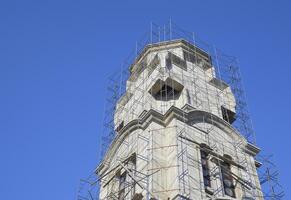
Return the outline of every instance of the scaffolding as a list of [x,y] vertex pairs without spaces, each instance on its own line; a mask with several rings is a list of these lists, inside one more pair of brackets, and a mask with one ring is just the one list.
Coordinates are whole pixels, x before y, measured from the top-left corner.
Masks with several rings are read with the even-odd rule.
[[[283,198],[284,194],[278,180],[278,173],[268,158],[260,155],[255,161],[248,157],[243,145],[247,142],[251,148],[256,145],[255,136],[246,101],[246,96],[242,84],[238,62],[236,58],[225,54],[217,48],[204,42],[196,34],[184,30],[170,20],[170,22],[162,26],[151,22],[150,29],[135,45],[135,49],[123,63],[116,73],[109,77],[102,135],[101,153],[100,158],[104,159],[112,146],[120,141],[121,137],[116,137],[126,124],[133,121],[140,126],[148,126],[149,122],[145,120],[148,114],[156,115],[165,118],[169,111],[177,112],[180,118],[163,127],[151,127],[146,131],[136,130],[124,138],[119,148],[119,152],[112,163],[102,163],[110,165],[107,173],[99,177],[94,174],[81,181],[78,193],[78,200],[91,200],[99,199],[99,186],[104,187],[110,186],[104,199],[131,199],[157,199],[157,193],[163,199],[167,199],[166,194],[173,192],[179,194],[172,199],[193,199],[193,195],[201,195],[196,199],[217,198],[228,192],[219,181],[224,168],[223,164],[225,160],[231,163],[235,172],[230,175],[237,186],[241,188],[244,197],[251,199],[267,199],[278,200]],[[217,164],[209,166],[209,171],[212,183],[216,184],[215,190],[206,191],[201,172],[202,164],[197,150],[207,152],[208,157]],[[165,49],[163,55],[149,54],[149,58],[145,59],[142,55],[150,48],[160,48],[167,43],[172,45],[171,41],[180,41],[184,46],[183,55],[171,49]],[[238,137],[234,140],[230,140],[214,127],[218,120],[217,116],[221,116],[226,122],[232,125],[234,135],[238,132],[244,137]],[[175,180],[162,184],[160,180],[165,170],[178,170],[178,175]],[[189,105],[194,105],[196,110],[200,111],[198,122],[189,126],[189,110],[195,109]],[[260,184],[256,182],[256,170],[251,166],[252,161],[260,168],[259,175]],[[160,102],[158,106],[146,97],[147,93]],[[190,86],[185,95],[180,92],[186,84]],[[175,100],[181,97],[183,105]],[[170,162],[160,155],[169,156]],[[169,139],[165,141],[165,128]],[[173,65],[178,66],[178,70],[171,69]],[[234,95],[235,106],[232,99],[230,92]],[[165,61],[165,67],[160,66]],[[193,176],[194,172],[200,176]],[[186,68],[189,73],[184,73]],[[257,187],[262,184],[262,189]],[[147,67],[147,73],[143,73]],[[181,109],[175,109],[180,105]],[[126,178],[123,174],[127,174]]]

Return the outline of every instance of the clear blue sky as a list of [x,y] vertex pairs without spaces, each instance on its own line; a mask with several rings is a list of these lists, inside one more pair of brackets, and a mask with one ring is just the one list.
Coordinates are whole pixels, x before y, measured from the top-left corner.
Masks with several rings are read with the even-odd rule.
[[255,0],[236,1],[232,0],[208,0],[162,1],[152,0],[142,1],[52,0],[37,1],[25,0],[0,1],[0,159],[0,199],[20,200],[75,200],[79,179],[88,175],[96,167],[103,109],[107,75],[119,68],[122,61],[134,47],[136,41],[149,27],[150,22],[166,23],[170,17],[178,24],[188,30],[195,31],[198,35],[226,52],[239,58],[250,108],[259,146],[268,153],[273,153],[281,175],[281,182],[285,188],[286,199],[291,199],[290,181],[291,158],[290,154],[291,96],[291,68],[290,64],[291,52],[291,1]]

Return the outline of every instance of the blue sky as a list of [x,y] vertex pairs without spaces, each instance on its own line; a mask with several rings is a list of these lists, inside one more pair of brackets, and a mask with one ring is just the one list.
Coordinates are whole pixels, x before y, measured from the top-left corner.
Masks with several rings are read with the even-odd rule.
[[291,1],[251,0],[240,1],[228,0],[212,1],[208,0],[162,1],[116,1],[78,0],[22,1],[10,0],[0,2],[0,153],[1,162],[0,169],[0,189],[1,199],[60,200],[75,199],[79,179],[87,176],[96,167],[99,148],[99,136],[101,128],[107,76],[120,67],[120,64],[134,47],[135,43],[149,27],[151,21],[163,24],[171,18],[180,26],[195,32],[201,37],[232,55],[236,55],[239,59],[250,110],[256,133],[258,145],[267,152],[275,155],[274,159],[281,174],[281,182],[285,189],[286,199],[291,197],[289,185],[291,162],[290,150],[291,98],[291,71],[290,67],[291,41]]

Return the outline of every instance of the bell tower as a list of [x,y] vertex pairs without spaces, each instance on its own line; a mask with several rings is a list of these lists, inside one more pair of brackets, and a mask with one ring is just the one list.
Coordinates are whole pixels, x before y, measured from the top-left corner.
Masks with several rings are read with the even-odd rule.
[[115,135],[96,172],[100,179],[100,192],[99,199],[103,200],[112,199],[145,200],[154,199],[158,200],[179,199],[201,200],[206,199],[229,200],[237,199],[252,200],[263,199],[257,169],[261,164],[254,159],[261,149],[248,141],[237,126],[241,114],[239,110],[241,103],[236,97],[239,91],[231,86],[232,81],[227,77],[223,77],[219,67],[223,65],[225,72],[233,70],[234,64],[222,59],[220,63],[214,61],[213,55],[185,39],[175,39],[146,45],[129,68],[129,75],[126,81],[126,90],[116,103],[114,110],[114,129]]

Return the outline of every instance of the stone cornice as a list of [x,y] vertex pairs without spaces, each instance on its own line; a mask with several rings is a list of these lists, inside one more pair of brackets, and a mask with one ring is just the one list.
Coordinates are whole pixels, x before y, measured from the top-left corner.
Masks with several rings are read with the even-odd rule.
[[110,163],[113,156],[125,137],[127,137],[129,134],[138,129],[145,130],[153,121],[160,125],[166,127],[174,118],[185,123],[190,124],[194,121],[209,123],[214,125],[229,134],[235,139],[241,139],[249,151],[247,153],[254,155],[258,148],[251,144],[252,148],[247,147],[251,147],[244,137],[239,134],[237,130],[233,128],[230,124],[217,116],[205,111],[198,110],[192,109],[185,111],[174,106],[172,106],[164,115],[152,109],[147,112],[141,117],[130,122],[123,127],[119,132],[111,143],[110,148],[107,152],[100,165],[96,168],[95,173],[101,173],[109,167],[107,163]]

